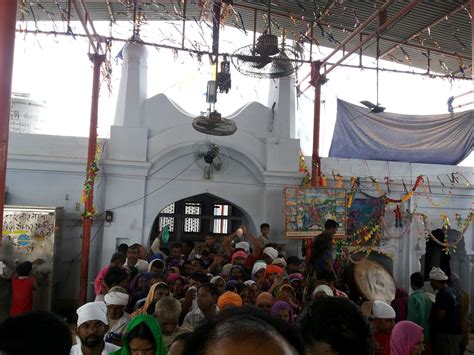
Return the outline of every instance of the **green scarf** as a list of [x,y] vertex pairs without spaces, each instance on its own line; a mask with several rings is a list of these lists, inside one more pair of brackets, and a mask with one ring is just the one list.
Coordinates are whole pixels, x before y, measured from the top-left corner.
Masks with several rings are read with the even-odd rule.
[[154,336],[156,344],[155,343],[156,348],[155,355],[166,355],[167,351],[165,347],[163,342],[162,335],[160,327],[158,323],[154,317],[146,314],[135,317],[128,325],[126,332],[122,339],[122,348],[110,354],[113,355],[131,355],[130,351],[129,346],[127,339],[127,334],[136,327],[142,323],[145,323],[151,331]]

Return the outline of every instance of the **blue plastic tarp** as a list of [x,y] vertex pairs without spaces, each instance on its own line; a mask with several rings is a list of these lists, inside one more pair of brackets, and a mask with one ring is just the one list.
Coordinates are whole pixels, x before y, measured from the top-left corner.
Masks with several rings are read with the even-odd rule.
[[371,160],[394,161],[420,163],[455,165],[462,161],[472,152],[474,143],[474,119],[472,110],[464,112],[439,115],[405,115],[390,113],[372,113],[368,109],[338,99],[336,124],[328,157]]

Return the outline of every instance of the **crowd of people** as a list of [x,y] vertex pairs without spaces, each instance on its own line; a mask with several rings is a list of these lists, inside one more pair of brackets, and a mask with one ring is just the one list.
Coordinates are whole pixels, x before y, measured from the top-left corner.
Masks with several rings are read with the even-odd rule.
[[196,245],[192,242],[165,244],[159,235],[148,250],[139,244],[120,245],[108,264],[97,274],[94,285],[95,299],[78,308],[74,325],[69,328],[51,313],[32,311],[30,292],[32,263],[23,263],[17,266],[17,275],[12,280],[13,296],[10,317],[0,325],[0,353],[11,354],[171,354],[337,354],[414,355],[427,354],[454,355],[463,354],[466,344],[467,294],[460,289],[456,275],[446,275],[441,269],[434,267],[430,274],[431,287],[439,292],[435,296],[424,291],[425,281],[421,272],[411,275],[412,295],[400,288],[391,304],[378,300],[363,302],[349,300],[348,291],[337,279],[332,260],[332,238],[338,227],[337,222],[328,219],[324,232],[303,248],[308,257],[306,265],[296,256],[285,256],[270,239],[270,225],[261,224],[261,236],[255,237],[244,225],[218,242],[214,235],[206,235],[204,244]]

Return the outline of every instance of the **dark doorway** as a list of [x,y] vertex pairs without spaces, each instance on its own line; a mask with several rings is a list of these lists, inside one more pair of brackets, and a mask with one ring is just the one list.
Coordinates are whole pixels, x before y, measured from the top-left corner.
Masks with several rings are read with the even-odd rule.
[[230,234],[242,224],[248,225],[248,220],[244,213],[240,208],[226,200],[210,194],[200,194],[180,200],[170,204],[161,210],[154,222],[151,232],[151,243],[155,237],[162,230],[165,225],[169,225],[170,235],[170,241],[181,242],[190,240],[196,242],[204,241],[206,234],[225,235]]

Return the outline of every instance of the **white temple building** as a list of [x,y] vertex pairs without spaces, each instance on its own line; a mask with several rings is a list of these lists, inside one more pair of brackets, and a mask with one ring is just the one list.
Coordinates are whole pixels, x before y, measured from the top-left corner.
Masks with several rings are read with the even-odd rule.
[[[99,141],[103,145],[95,191],[95,203],[99,212],[108,210],[113,212],[113,221],[106,222],[102,213],[93,224],[89,279],[92,283],[98,270],[108,262],[119,243],[148,245],[160,228],[160,218],[175,227],[170,235],[177,240],[199,239],[205,231],[228,233],[239,224],[246,224],[254,235],[258,235],[260,223],[267,222],[271,225],[271,237],[277,243],[286,245],[286,255],[300,255],[300,241],[285,240],[284,187],[301,185],[303,176],[299,171],[300,142],[295,137],[295,105],[294,78],[279,79],[277,91],[272,93],[277,104],[274,109],[252,101],[231,116],[238,128],[235,134],[225,137],[208,136],[193,129],[191,123],[193,118],[162,94],[151,97],[147,96],[147,49],[137,42],[125,45],[123,67],[114,123],[110,131],[110,138]],[[65,207],[65,217],[63,222],[61,247],[62,299],[73,304],[78,299],[81,238],[81,192],[85,177],[87,149],[87,138],[12,133],[10,137],[7,180],[8,191],[6,204],[31,206],[36,205]],[[343,176],[346,185],[352,176],[366,176],[368,171],[381,181],[395,172],[411,186],[418,175],[433,175],[460,172],[473,182],[473,168],[453,166],[322,158],[322,171],[329,177],[334,170]],[[421,269],[420,260],[425,253],[424,225],[415,217],[402,236],[399,229],[387,228],[381,248],[394,256],[390,266],[397,284],[408,289],[410,274]],[[439,215],[445,213],[454,222],[456,212],[465,218],[473,207],[474,189],[469,184],[459,184],[452,188],[450,200],[441,208],[436,208],[424,193],[417,194],[403,207],[412,211],[416,208],[428,215],[434,228],[441,228],[443,221]],[[203,171],[194,161],[195,143],[209,141],[226,149],[229,168],[206,179]],[[474,229],[470,225],[451,260],[451,268],[460,274],[463,285],[473,295]],[[435,200],[443,200],[449,189],[432,180],[431,187]],[[392,194],[404,195],[401,179],[393,183]],[[217,225],[210,218],[217,215],[228,216],[227,222]],[[311,166],[311,158],[306,157],[306,165]]]

